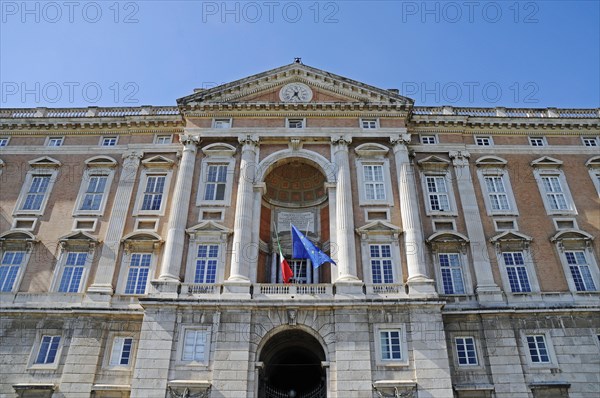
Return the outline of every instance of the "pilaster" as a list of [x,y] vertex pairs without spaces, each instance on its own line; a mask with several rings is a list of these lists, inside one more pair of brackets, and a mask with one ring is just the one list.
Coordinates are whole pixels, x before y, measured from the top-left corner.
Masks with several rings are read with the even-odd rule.
[[469,246],[470,248],[476,280],[476,291],[479,301],[496,303],[503,302],[502,292],[498,286],[494,282],[491,265],[489,259],[485,237],[472,179],[469,163],[470,154],[465,151],[451,151],[449,154],[455,169],[455,173],[465,221],[467,232],[470,242]]
[[132,151],[123,154],[123,163],[106,234],[101,250],[100,257],[93,284],[87,289],[86,304],[108,303],[114,291],[112,282],[116,266],[116,262],[125,225],[138,170],[143,153]]

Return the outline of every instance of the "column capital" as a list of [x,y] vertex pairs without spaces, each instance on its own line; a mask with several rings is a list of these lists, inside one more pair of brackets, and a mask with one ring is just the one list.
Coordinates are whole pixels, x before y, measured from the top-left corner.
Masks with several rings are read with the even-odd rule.
[[139,161],[143,156],[143,152],[131,151],[122,154],[122,157],[126,163],[131,162],[139,162]]
[[466,151],[449,151],[449,156],[452,160],[454,166],[457,166],[464,167],[468,166],[470,155],[470,153]]
[[255,147],[259,145],[259,139],[258,135],[253,135],[247,134],[249,135],[238,137],[238,142],[245,147],[250,146]]
[[394,147],[395,151],[402,148],[395,148],[403,146],[406,147],[411,141],[411,134],[409,133],[403,133],[396,136],[391,136],[390,138],[390,142]]
[[201,140],[202,139],[198,136],[186,134],[180,134],[179,136],[180,138],[180,142],[186,147],[190,145],[197,146],[200,144]]
[[351,136],[347,135],[342,135],[338,136],[334,136],[331,138],[331,142],[335,145],[343,146],[347,146],[346,147],[352,143],[352,139]]

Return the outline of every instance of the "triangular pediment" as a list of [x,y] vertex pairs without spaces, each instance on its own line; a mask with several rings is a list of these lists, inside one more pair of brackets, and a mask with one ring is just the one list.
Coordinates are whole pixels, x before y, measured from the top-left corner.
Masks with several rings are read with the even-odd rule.
[[234,232],[232,230],[220,224],[213,221],[204,221],[196,225],[187,229],[186,232],[191,236],[206,234],[223,234],[228,235]]
[[507,231],[502,233],[491,238],[490,241],[492,243],[500,242],[519,241],[529,242],[533,240],[530,236],[514,231]]
[[536,167],[550,167],[557,168],[561,166],[562,166],[563,162],[560,160],[553,158],[549,156],[544,156],[542,157],[537,159],[531,162],[531,166]]
[[146,167],[152,167],[171,168],[175,163],[174,161],[165,157],[160,155],[158,155],[142,160],[142,164]]
[[442,170],[448,168],[450,164],[450,161],[434,155],[432,155],[418,161],[419,166],[425,169],[431,169]]
[[[192,108],[206,104],[224,103],[237,104],[249,102],[254,103],[280,103],[284,104],[315,103],[338,103],[342,102],[353,103],[382,104],[411,107],[414,102],[412,99],[402,96],[398,92],[379,88],[309,66],[298,62],[287,65],[208,89],[199,89],[191,95],[176,100],[181,107]],[[295,98],[291,100],[286,100],[279,94],[285,86],[295,83],[307,86],[310,90],[309,95],[296,103]]]
[[28,162],[31,167],[58,167],[62,165],[61,162],[55,159],[48,156],[42,156],[44,157],[37,158],[32,160]]
[[400,228],[388,222],[384,221],[378,220],[369,223],[355,230],[360,235],[372,235],[376,234],[381,235],[397,235],[401,232]]

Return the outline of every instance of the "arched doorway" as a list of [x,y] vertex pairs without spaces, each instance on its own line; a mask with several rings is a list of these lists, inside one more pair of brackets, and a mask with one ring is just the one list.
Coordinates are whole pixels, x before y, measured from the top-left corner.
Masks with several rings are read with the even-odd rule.
[[297,329],[291,329],[282,331],[271,337],[265,344],[261,351],[259,359],[263,366],[259,373],[259,398],[326,398],[326,374],[322,364],[326,359],[325,353],[322,346],[318,340],[307,332]]
[[260,239],[263,243],[259,255],[259,265],[256,279],[260,283],[283,283],[280,268],[279,244],[294,274],[291,283],[296,284],[331,283],[331,272],[329,263],[315,269],[307,259],[296,259],[292,258],[291,224],[295,225],[314,243],[325,252],[329,251],[330,241],[329,208],[328,193],[326,187],[327,177],[319,164],[307,158],[291,156],[272,163],[263,177],[265,189],[261,205]]

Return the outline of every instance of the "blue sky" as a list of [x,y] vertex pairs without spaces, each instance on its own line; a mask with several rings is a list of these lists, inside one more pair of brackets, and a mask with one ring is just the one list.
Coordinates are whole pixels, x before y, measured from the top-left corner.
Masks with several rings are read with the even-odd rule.
[[421,105],[536,107],[600,107],[600,6],[598,1],[461,1],[197,1],[1,1],[0,54],[0,107],[52,107],[174,105],[177,98],[190,94],[197,87],[210,87],[290,63],[297,56],[306,64],[383,88],[397,88]]

